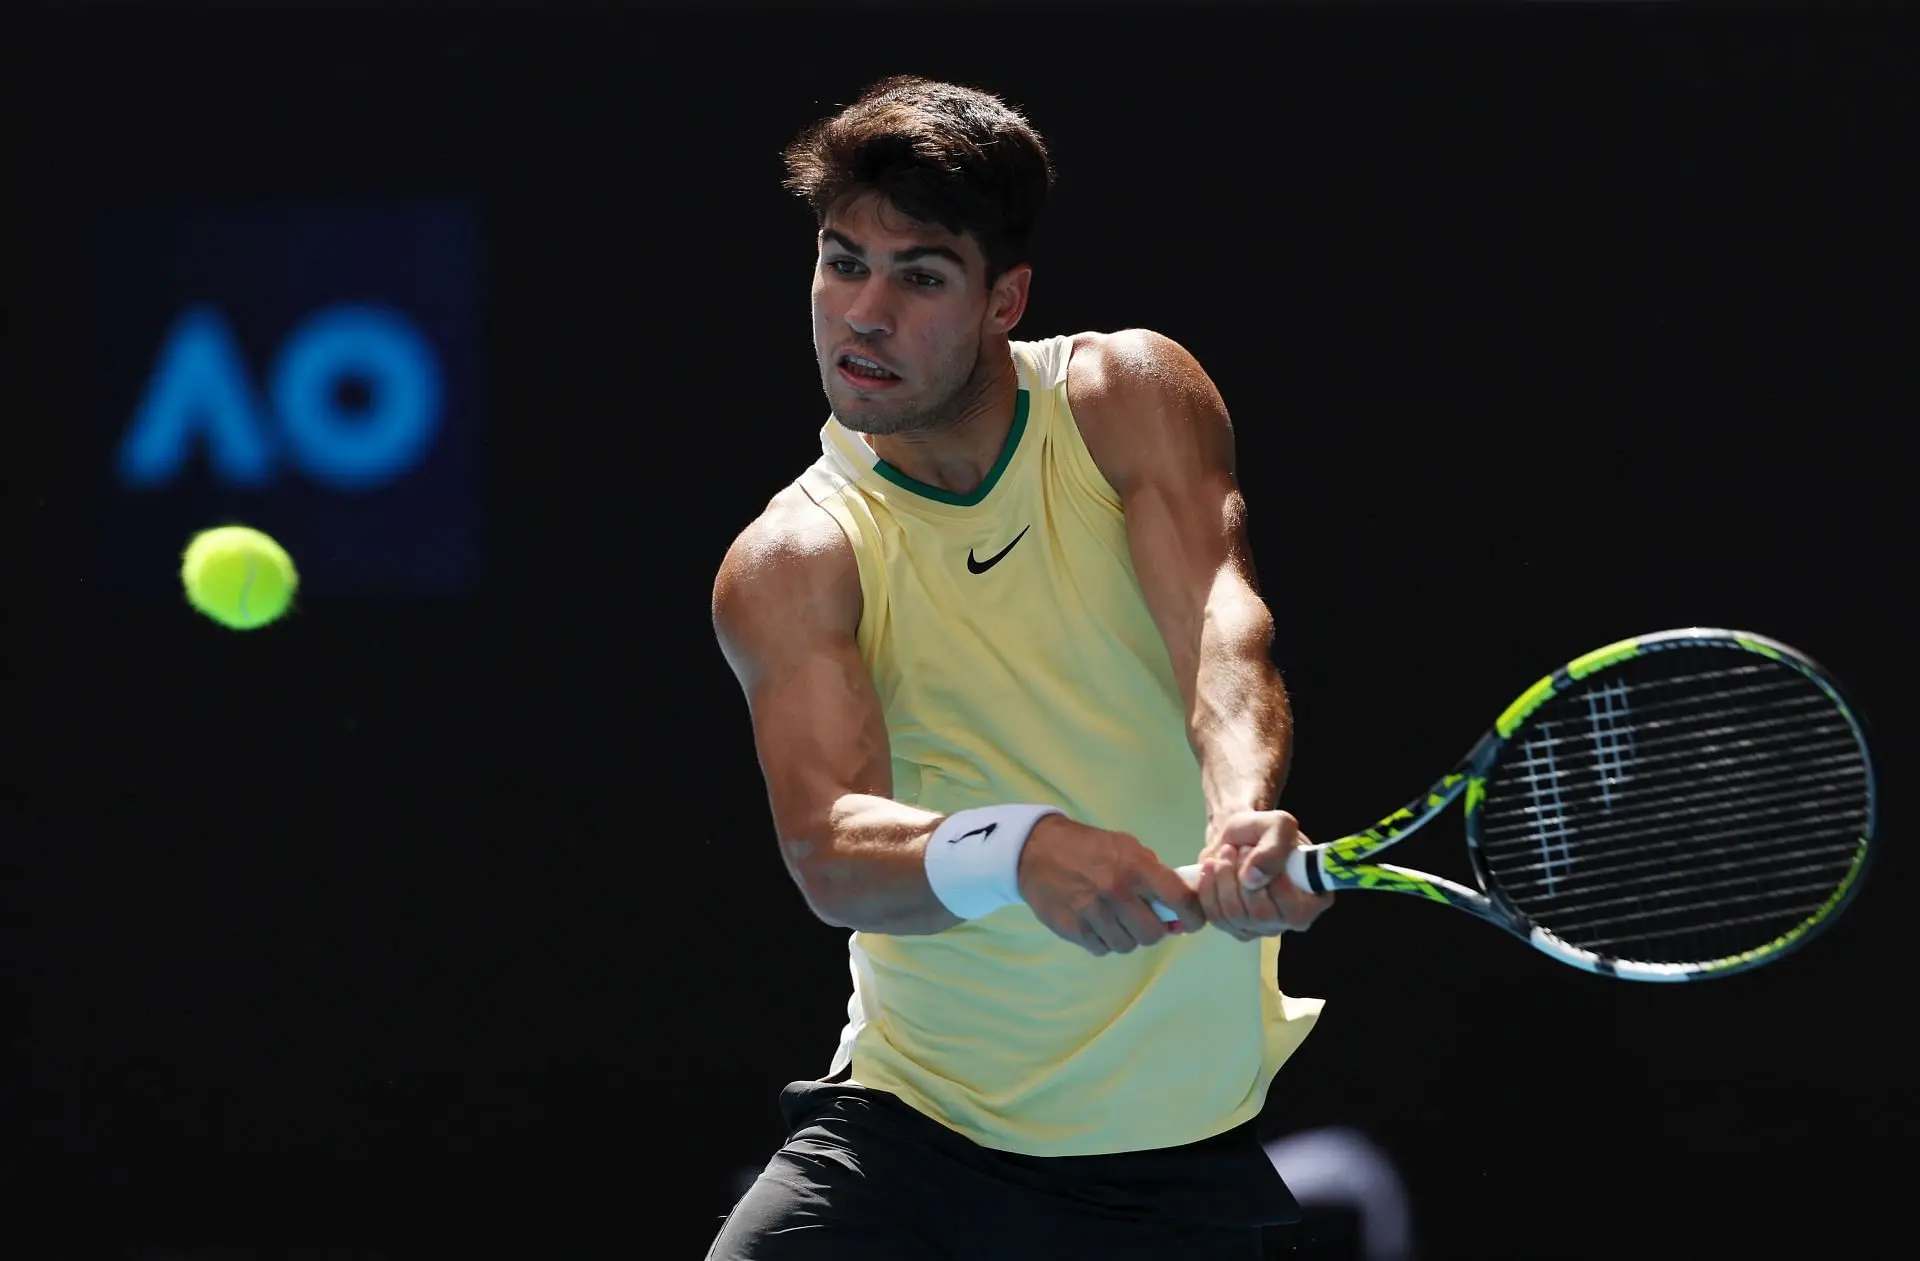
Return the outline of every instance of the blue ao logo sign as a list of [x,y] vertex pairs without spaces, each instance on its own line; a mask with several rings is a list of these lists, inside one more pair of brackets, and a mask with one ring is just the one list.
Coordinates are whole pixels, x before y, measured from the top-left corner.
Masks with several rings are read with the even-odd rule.
[[216,481],[231,487],[263,488],[291,469],[332,490],[366,491],[391,483],[422,462],[442,421],[443,389],[441,367],[432,345],[404,314],[389,307],[336,303],[306,317],[285,337],[260,383],[255,382],[228,321],[213,306],[197,305],[183,311],[166,334],[152,374],[119,447],[115,464],[121,485],[139,490],[174,484],[197,452],[203,454]]

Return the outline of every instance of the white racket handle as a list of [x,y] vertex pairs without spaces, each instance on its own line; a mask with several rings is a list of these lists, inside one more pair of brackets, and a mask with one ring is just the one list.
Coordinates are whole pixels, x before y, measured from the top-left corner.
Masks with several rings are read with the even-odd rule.
[[[1199,864],[1187,864],[1174,870],[1190,888],[1197,888],[1201,869]],[[1151,905],[1160,918],[1167,923],[1176,923],[1180,917],[1157,899],[1150,899]]]
[[1297,848],[1289,852],[1285,865],[1285,871],[1288,878],[1296,887],[1304,892],[1312,889],[1309,880],[1309,855],[1312,850]]
[[[1308,850],[1294,849],[1287,857],[1285,868],[1287,878],[1299,889],[1306,890],[1310,887],[1308,881]],[[1199,864],[1188,864],[1175,869],[1177,874],[1192,888],[1196,888],[1200,873]],[[1150,902],[1157,914],[1168,923],[1178,922],[1178,915],[1155,898]]]

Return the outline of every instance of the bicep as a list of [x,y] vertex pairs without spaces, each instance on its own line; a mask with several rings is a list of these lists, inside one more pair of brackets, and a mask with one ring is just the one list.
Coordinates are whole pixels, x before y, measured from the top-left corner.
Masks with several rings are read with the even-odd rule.
[[873,683],[852,636],[803,638],[779,650],[745,685],[756,748],[777,830],[782,842],[805,845],[817,843],[831,833],[833,806],[847,795],[891,795],[891,757],[882,710]]
[[1193,676],[1206,627],[1257,634],[1264,619],[1246,527],[1246,508],[1236,480],[1234,438],[1226,405],[1209,377],[1182,347],[1156,334],[1138,333],[1113,341],[1103,357],[1097,384],[1100,436],[1106,439],[1095,456],[1122,499],[1131,558],[1146,602],[1184,683]]
[[1146,604],[1167,647],[1177,676],[1185,686],[1198,669],[1203,640],[1210,627],[1232,639],[1263,635],[1270,622],[1260,598],[1246,533],[1244,501],[1229,475],[1221,475],[1170,486],[1150,485],[1139,489],[1126,505],[1129,550]]
[[831,834],[834,803],[851,794],[889,794],[892,762],[882,708],[856,639],[860,598],[857,568],[837,526],[810,521],[798,530],[789,521],[758,525],[744,533],[729,551],[715,585],[714,622],[719,642],[746,696],[755,746],[781,841],[806,847]]

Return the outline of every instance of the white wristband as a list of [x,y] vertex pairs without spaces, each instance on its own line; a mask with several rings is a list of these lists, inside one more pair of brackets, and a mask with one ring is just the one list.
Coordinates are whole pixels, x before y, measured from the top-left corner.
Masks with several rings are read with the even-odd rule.
[[925,869],[934,894],[949,911],[963,919],[979,918],[1005,906],[1024,902],[1018,887],[1019,859],[1031,830],[1040,818],[1065,812],[1050,805],[1006,804],[965,810],[950,815],[937,826],[925,849]]

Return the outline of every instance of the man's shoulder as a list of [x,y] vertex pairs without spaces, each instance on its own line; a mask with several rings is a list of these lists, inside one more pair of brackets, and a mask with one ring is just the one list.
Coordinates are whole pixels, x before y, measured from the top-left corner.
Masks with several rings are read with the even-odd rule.
[[1115,393],[1154,384],[1170,371],[1179,372],[1194,362],[1190,353],[1175,340],[1155,329],[1132,327],[1113,331],[1086,331],[1069,335],[1068,384],[1076,402],[1098,402]]
[[1122,493],[1141,465],[1157,459],[1163,441],[1181,438],[1180,430],[1218,400],[1217,390],[1192,354],[1181,344],[1154,329],[1130,328],[1108,333],[1076,334],[1067,379],[1068,404],[1081,437],[1100,472]]
[[726,561],[758,568],[771,564],[817,564],[822,558],[830,561],[842,556],[851,561],[851,550],[838,524],[796,479],[772,496],[760,512],[739,531],[729,548]]
[[727,625],[769,617],[778,618],[822,602],[831,607],[846,606],[857,616],[860,590],[857,563],[848,540],[836,521],[795,481],[774,495],[758,515],[739,531],[724,555],[715,578],[713,609],[716,626],[724,632]]

